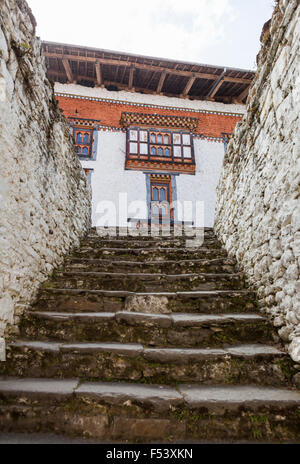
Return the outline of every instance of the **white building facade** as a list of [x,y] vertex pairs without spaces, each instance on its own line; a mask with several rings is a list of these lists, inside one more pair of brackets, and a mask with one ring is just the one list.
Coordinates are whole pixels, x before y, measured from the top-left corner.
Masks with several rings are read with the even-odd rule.
[[[237,122],[244,116],[245,106],[242,101],[226,102],[211,98],[206,100],[196,97],[191,98],[186,95],[171,96],[162,92],[151,92],[147,90],[130,88],[130,74],[127,88],[121,88],[103,83],[99,85],[82,85],[86,82],[55,82],[55,93],[59,105],[70,124],[70,129],[83,167],[90,180],[92,191],[92,225],[97,226],[126,226],[155,220],[159,222],[170,221],[174,224],[184,222],[195,225],[201,209],[201,225],[212,227],[214,223],[214,217],[216,190],[220,175],[227,142]],[[211,94],[217,94],[223,83],[222,74],[213,81],[214,90]],[[243,85],[241,77],[231,77],[234,86]],[[187,83],[195,82],[196,78],[191,76]],[[99,77],[95,62],[95,75]]]

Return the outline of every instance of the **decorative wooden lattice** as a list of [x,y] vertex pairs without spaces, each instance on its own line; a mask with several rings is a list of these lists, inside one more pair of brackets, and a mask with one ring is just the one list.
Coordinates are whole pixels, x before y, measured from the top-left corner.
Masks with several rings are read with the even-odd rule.
[[148,161],[134,160],[126,160],[126,169],[131,170],[141,170],[146,171],[161,170],[165,170],[185,174],[190,174],[195,175],[195,164],[187,165],[189,164],[178,163],[176,164],[172,163]]
[[100,123],[100,120],[96,120],[84,118],[69,117],[68,119],[72,126],[81,127],[87,127],[93,129]]
[[146,126],[165,127],[177,129],[188,130],[193,133],[197,128],[199,123],[199,119],[190,117],[173,116],[156,114],[134,113],[122,112],[120,123],[125,127],[128,127],[132,125],[136,125],[138,126],[142,125]]
[[165,174],[152,174],[151,173],[150,178],[151,181],[164,180],[170,181],[171,179],[171,175]]

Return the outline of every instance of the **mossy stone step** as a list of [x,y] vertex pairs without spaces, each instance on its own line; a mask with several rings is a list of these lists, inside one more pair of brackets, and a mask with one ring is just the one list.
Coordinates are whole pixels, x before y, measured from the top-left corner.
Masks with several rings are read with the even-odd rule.
[[156,259],[179,260],[190,259],[219,258],[226,257],[226,252],[222,248],[218,249],[201,247],[195,248],[180,248],[176,249],[172,248],[166,248],[162,249],[158,248],[130,248],[132,249],[124,248],[100,248],[96,249],[93,247],[81,247],[73,252],[71,257],[78,258],[93,258],[93,259],[109,257],[111,259],[128,258],[131,262],[136,256],[138,261],[146,261]]
[[29,432],[45,432],[54,431],[61,434],[84,436],[112,440],[128,440],[133,442],[159,440],[165,443],[170,440],[246,440],[260,442],[280,441],[300,442],[299,427],[300,393],[284,388],[259,387],[250,385],[240,386],[222,386],[180,385],[176,388],[162,385],[146,385],[122,383],[87,382],[79,383],[79,379],[65,380],[41,379],[37,378],[19,379],[8,378],[0,381],[0,425],[2,431]]
[[[149,240],[148,241],[142,240],[130,240],[110,239],[84,238],[80,243],[80,248],[90,247],[96,250],[101,248],[112,249],[126,249],[130,250],[134,248],[142,250],[147,249],[175,250],[179,249],[186,249],[190,248],[187,244],[187,239],[177,239],[169,240],[167,237],[163,240],[155,240],[157,241]],[[200,243],[199,238],[197,242],[195,240],[195,248],[201,247],[206,248],[220,249],[222,245],[216,238],[206,238]]]
[[[251,383],[259,385],[283,385],[292,379],[285,377],[291,360],[285,353],[269,345],[244,345],[230,346],[226,348],[149,348],[139,344],[113,343],[64,343],[44,341],[31,341],[21,340],[8,345],[7,356],[7,361],[0,366],[0,374],[9,376],[30,377],[69,378],[74,377],[94,379],[109,381],[116,380],[133,381],[153,383],[173,384],[177,382],[199,382],[207,384],[234,383],[244,384]],[[293,372],[291,367],[291,377]]]
[[195,273],[235,273],[236,262],[232,259],[226,258],[182,260],[176,261],[167,260],[145,261],[134,261],[118,260],[102,259],[74,258],[70,257],[65,260],[64,266],[59,270],[70,272],[76,271],[105,272],[113,272],[111,271],[126,272],[151,273],[151,272],[160,273],[172,273],[176,274]]
[[189,237],[194,235],[197,233],[204,233],[204,235],[210,237],[210,236],[215,237],[215,233],[213,228],[208,228],[206,227],[201,229],[187,228],[188,229],[180,228],[174,228],[171,226],[170,228],[162,230],[161,228],[159,231],[156,228],[154,231],[149,228],[146,230],[144,229],[128,228],[120,230],[119,228],[109,229],[103,230],[103,229],[99,231],[95,228],[91,228],[86,236],[89,237],[94,237],[102,239],[131,239],[148,240],[152,241],[170,239],[183,237]]
[[137,312],[144,312],[147,307],[146,312],[167,313],[171,312],[204,313],[224,313],[228,312],[232,313],[255,312],[257,308],[256,296],[254,292],[249,290],[220,290],[177,292],[137,292],[104,290],[70,289],[46,288],[41,291],[37,302],[33,307],[34,310],[48,311],[69,311],[73,312],[84,311],[108,312],[112,311],[133,310]]
[[0,364],[0,375],[7,376],[0,379],[0,426],[2,430],[53,431],[112,439],[139,441],[173,439],[226,439],[299,440],[299,394],[291,389],[297,367],[281,348],[272,344],[273,327],[257,311],[256,293],[244,288],[243,276],[235,271],[236,261],[228,257],[214,236],[212,229],[205,230],[205,242],[198,247],[187,247],[187,237],[118,237],[100,238],[93,229],[74,253],[69,255],[61,269],[54,272],[52,279],[45,283],[31,311],[24,315],[20,325],[20,339],[7,344],[7,361]]
[[129,288],[133,291],[137,292],[158,291],[163,288],[167,291],[194,290],[237,289],[243,289],[245,285],[242,274],[236,273],[215,274],[209,273],[173,274],[152,273],[112,272],[76,271],[58,272],[55,280],[50,280],[44,283],[42,287],[62,288],[89,289],[126,290]]
[[226,344],[251,343],[256,341],[267,342],[272,339],[272,328],[266,319],[256,314],[232,314],[210,315],[184,314],[153,314],[129,312],[94,313],[32,312],[22,320],[20,327],[21,336],[30,339],[66,341],[90,341],[138,343],[149,346],[214,347]]

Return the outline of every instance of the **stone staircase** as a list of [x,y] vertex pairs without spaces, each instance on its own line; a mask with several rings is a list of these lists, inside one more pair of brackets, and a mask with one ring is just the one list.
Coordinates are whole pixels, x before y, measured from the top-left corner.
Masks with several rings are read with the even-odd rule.
[[2,431],[52,432],[111,440],[135,442],[190,440],[207,441],[227,441],[300,442],[300,394],[293,385],[292,379],[297,370],[289,356],[274,341],[273,329],[258,310],[254,292],[246,288],[243,275],[236,271],[235,262],[228,257],[210,228],[205,230],[205,243],[199,248],[186,248],[185,237],[130,237],[100,238],[93,228],[78,248],[65,260],[64,267],[55,272],[52,279],[44,284],[36,303],[21,321],[19,339],[9,342],[6,362],[0,364],[0,427]]

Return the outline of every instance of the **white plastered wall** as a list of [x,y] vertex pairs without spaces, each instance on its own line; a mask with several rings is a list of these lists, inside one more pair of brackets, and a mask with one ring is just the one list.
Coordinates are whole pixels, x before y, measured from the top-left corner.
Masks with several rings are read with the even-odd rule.
[[[133,217],[133,216],[146,219],[147,215],[146,211],[138,211],[134,214],[135,205],[131,202],[140,201],[146,203],[147,199],[145,173],[138,171],[133,171],[125,170],[125,161],[126,135],[124,132],[98,131],[98,146],[97,157],[95,161],[82,161],[83,168],[94,169],[91,176],[92,194],[92,222],[94,226],[99,225],[105,225],[100,223],[105,208],[110,208],[109,204],[103,202],[112,202],[115,207],[116,219],[116,223],[114,223],[114,211],[112,208],[111,213],[104,213],[110,226],[116,225],[124,227],[127,225],[127,217]],[[122,203],[124,199],[120,201],[120,194],[127,194],[127,198],[128,212],[127,216]],[[133,209],[130,209],[130,204],[132,204]]]
[[224,155],[224,144],[219,142],[210,141],[206,140],[194,139],[194,145],[196,168],[196,175],[181,175],[176,177],[177,193],[177,199],[182,202],[187,201],[200,201],[204,202],[204,227],[212,227],[214,224],[214,218],[216,195],[216,190],[221,172]]
[[[100,225],[99,221],[104,214],[107,219],[107,225],[127,226],[127,217],[137,217],[147,219],[147,212],[141,209],[134,214],[137,206],[131,203],[137,201],[147,203],[146,175],[141,171],[124,170],[125,164],[126,135],[124,132],[104,131],[99,130],[98,135],[98,149],[96,161],[81,161],[84,168],[93,169],[91,180],[93,196],[92,207],[92,219],[93,225]],[[214,223],[214,216],[216,189],[221,171],[224,154],[224,143],[195,139],[194,143],[196,166],[196,176],[182,174],[176,177],[177,200],[181,202],[188,201],[204,201],[204,209],[205,227],[212,227]],[[123,203],[126,199],[123,194],[127,194],[127,216]],[[104,209],[112,207],[111,212],[105,213]],[[112,202],[114,206],[111,206],[106,202]],[[183,219],[179,214],[178,219]],[[113,222],[116,216],[116,223]]]
[[[146,175],[141,171],[125,171],[126,133],[119,131],[106,131],[100,130],[98,134],[98,152],[96,161],[82,161],[83,168],[94,169],[91,178],[93,197],[93,207],[92,219],[93,225],[97,225],[101,217],[99,210],[99,203],[105,201],[112,201],[116,206],[117,225],[126,226],[124,206],[120,208],[123,213],[123,218],[119,216],[119,193],[127,193],[128,204],[137,200],[147,202]],[[204,227],[212,227],[214,223],[214,218],[216,194],[216,189],[221,172],[224,155],[224,146],[223,142],[195,138],[194,142],[196,166],[196,176],[182,174],[176,177],[177,200],[181,202],[188,201],[204,201]],[[157,105],[159,112],[163,112],[163,107],[167,108],[190,109],[196,111],[217,111],[238,114],[245,114],[245,106],[241,105],[195,100],[195,101],[173,97],[135,93],[123,91],[111,91],[101,88],[90,88],[74,84],[65,84],[55,83],[55,91],[59,93],[113,100],[119,102],[129,102],[148,105]],[[135,215],[129,209],[127,217],[147,218],[147,211],[139,212]],[[109,225],[114,225],[113,220],[108,214]],[[178,209],[178,220],[183,219]]]

